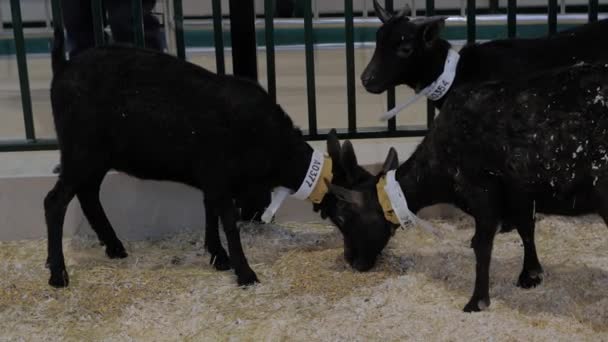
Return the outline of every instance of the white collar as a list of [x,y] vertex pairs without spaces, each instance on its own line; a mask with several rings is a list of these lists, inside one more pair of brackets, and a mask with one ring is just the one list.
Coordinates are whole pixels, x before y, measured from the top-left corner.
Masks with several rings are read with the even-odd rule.
[[306,200],[311,194],[322,177],[322,172],[325,161],[325,157],[324,153],[314,150],[310,162],[306,175],[299,188],[295,193],[292,190],[285,187],[278,187],[273,190],[271,196],[271,202],[264,212],[261,218],[263,222],[268,223],[270,222],[280,207],[287,196],[290,195],[301,200]]
[[396,170],[392,170],[387,172],[385,176],[386,184],[384,187],[385,194],[386,193],[395,216],[397,216],[400,226],[404,228],[413,226],[417,224],[418,225],[428,232],[438,237],[442,237],[442,234],[428,222],[419,218],[409,209],[406,198],[399,183],[396,179]]
[[416,220],[416,215],[409,210],[406,198],[400,186],[395,177],[396,171],[392,170],[387,172],[385,177],[386,181],[386,185],[384,186],[384,190],[390,202],[390,204],[395,215],[398,219],[400,226],[404,228],[415,224]]
[[452,49],[450,49],[445,60],[443,72],[437,79],[428,86],[423,89],[414,96],[404,103],[388,111],[381,116],[381,120],[384,121],[388,120],[395,116],[404,109],[408,107],[415,102],[422,96],[426,96],[430,101],[436,101],[442,98],[450,89],[454,82],[456,74],[456,70],[460,57],[459,53]]
[[310,163],[306,175],[299,188],[292,196],[298,199],[302,200],[306,200],[315,188],[321,177],[321,172],[323,168],[325,161],[325,157],[324,153],[315,150],[312,155]]

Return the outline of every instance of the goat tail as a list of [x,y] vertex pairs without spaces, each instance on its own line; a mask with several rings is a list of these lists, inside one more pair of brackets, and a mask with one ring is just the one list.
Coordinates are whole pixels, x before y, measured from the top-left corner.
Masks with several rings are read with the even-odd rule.
[[62,25],[56,25],[54,29],[54,36],[52,44],[51,61],[52,59],[52,70],[54,75],[58,75],[66,66],[68,62],[66,61],[64,49],[65,45],[65,41],[64,32]]

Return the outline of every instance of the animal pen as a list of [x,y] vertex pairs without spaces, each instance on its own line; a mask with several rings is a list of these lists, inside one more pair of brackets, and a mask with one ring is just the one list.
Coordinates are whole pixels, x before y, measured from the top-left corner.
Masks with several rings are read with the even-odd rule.
[[[57,290],[47,286],[46,241],[42,232],[29,239],[12,238],[15,220],[0,218],[0,257],[0,340],[352,340],[565,340],[608,341],[608,239],[605,225],[596,215],[573,218],[539,215],[537,222],[537,244],[545,270],[544,284],[526,291],[514,286],[521,262],[521,243],[517,234],[501,234],[496,238],[491,272],[493,305],[489,311],[471,315],[461,311],[471,288],[475,264],[469,244],[473,225],[471,218],[457,211],[439,216],[433,209],[422,215],[444,233],[439,238],[417,229],[398,231],[374,269],[366,273],[355,272],[344,262],[342,236],[329,222],[293,215],[275,224],[241,224],[243,246],[262,283],[246,289],[237,289],[231,272],[216,272],[209,264],[202,240],[202,217],[179,212],[201,222],[193,226],[164,219],[162,214],[153,213],[154,220],[181,227],[165,229],[172,233],[144,240],[140,232],[124,231],[129,258],[108,261],[97,243],[76,218],[77,233],[65,241],[68,268],[75,273],[70,288]],[[369,60],[380,22],[373,14],[370,0],[333,1],[339,9],[323,9],[324,0],[296,0],[296,16],[287,19],[275,17],[276,0],[248,1],[204,0],[208,13],[187,13],[187,0],[160,0],[156,7],[162,20],[169,53],[220,73],[232,73],[258,80],[296,122],[310,142],[321,149],[331,127],[337,129],[340,138],[357,140],[354,145],[368,151],[367,164],[376,164],[384,158],[387,149],[378,152],[373,143],[394,144],[407,140],[401,159],[427,131],[437,114],[431,103],[420,102],[384,126],[376,118],[413,94],[410,90],[390,89],[386,95],[370,96],[362,91],[358,75]],[[9,163],[33,153],[31,159],[56,161],[57,142],[48,115],[35,113],[51,111],[45,99],[36,105],[32,95],[32,67],[43,70],[42,82],[50,81],[48,59],[52,27],[61,27],[61,0],[43,1],[44,17],[28,22],[22,12],[23,1],[0,1],[0,46],[0,54],[8,66],[15,57],[18,72],[15,79],[0,75],[0,94],[18,79],[20,106],[11,103],[5,107],[21,108],[21,123],[0,131],[1,163]],[[447,15],[443,36],[459,47],[466,43],[514,37],[535,37],[606,17],[608,2],[555,0],[541,1],[447,1],[385,0],[385,7],[392,12],[408,3],[414,16]],[[39,216],[46,185],[28,190],[42,172],[52,180],[51,167],[21,179],[19,173],[29,165],[20,165],[17,171],[4,164],[0,171],[11,171],[0,180],[0,205],[15,201],[28,216]],[[103,0],[92,0],[96,45],[105,45]],[[142,0],[132,0],[135,45],[143,46]],[[185,209],[202,210],[202,199],[180,188],[171,190],[171,196],[198,202]],[[125,186],[124,179],[111,178],[107,187],[142,190],[140,184]],[[111,217],[149,215],[145,210],[135,213],[123,210],[117,204]],[[36,97],[48,96],[48,87],[36,85]],[[11,194],[30,191],[36,195],[15,199]],[[312,211],[310,205],[298,205],[289,210]],[[162,213],[162,204],[171,206],[172,197],[154,208]],[[121,195],[105,194],[109,202]],[[129,225],[131,219],[121,219],[120,224]]]

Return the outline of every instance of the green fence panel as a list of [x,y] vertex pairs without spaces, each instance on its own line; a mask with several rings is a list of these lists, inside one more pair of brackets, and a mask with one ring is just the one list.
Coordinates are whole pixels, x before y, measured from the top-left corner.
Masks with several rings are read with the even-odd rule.
[[215,47],[216,65],[217,73],[221,75],[225,74],[225,65],[224,46],[224,42],[226,39],[230,39],[228,34],[225,38],[222,26],[222,15],[221,0],[212,0],[213,21],[214,43]]
[[516,19],[517,11],[517,0],[508,0],[507,17],[508,33],[508,37],[510,38],[514,38],[517,34],[517,23]]
[[313,23],[312,19],[313,17],[311,0],[303,0],[304,6],[304,19],[305,41],[305,52],[306,66],[307,84],[308,106],[309,135],[313,137],[317,134],[317,116],[316,99],[315,76],[314,51],[313,28]]
[[267,76],[268,92],[276,103],[276,80],[275,49],[274,40],[275,42],[274,31],[274,12],[275,0],[264,0],[265,16],[265,26],[264,30],[265,36],[266,56],[267,68]]
[[133,27],[134,39],[134,44],[139,47],[145,47],[144,31],[143,14],[142,0],[131,0],[132,8]]
[[173,4],[174,6],[173,10],[174,14],[173,20],[175,24],[175,35],[177,54],[178,58],[185,60],[186,58],[185,47],[183,17],[183,7],[182,0],[174,0]]
[[355,77],[354,42],[354,29],[353,0],[344,0],[345,8],[345,32],[346,54],[346,65],[347,87],[347,100],[348,122],[348,129],[349,133],[353,133],[357,131],[356,95],[355,90]]
[[20,85],[21,98],[26,139],[32,141],[36,140],[33,117],[31,97],[27,64],[25,47],[25,43],[20,4],[20,0],[10,0],[11,9],[11,13],[13,28],[15,43]]
[[548,34],[552,34],[557,32],[557,17],[558,7],[557,0],[549,0],[548,3]]
[[100,46],[105,44],[104,22],[105,22],[104,17],[104,12],[102,2],[102,0],[91,0],[92,20],[95,44],[96,46]]

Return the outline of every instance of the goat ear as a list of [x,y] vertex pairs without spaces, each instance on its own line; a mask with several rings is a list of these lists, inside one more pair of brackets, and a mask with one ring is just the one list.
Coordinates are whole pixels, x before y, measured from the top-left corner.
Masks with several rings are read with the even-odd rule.
[[332,129],[329,133],[327,139],[327,149],[328,153],[334,162],[338,161],[340,157],[341,151],[340,143],[335,129]]
[[328,184],[329,192],[336,196],[340,200],[354,205],[359,208],[362,208],[364,204],[364,196],[362,192],[347,189],[337,185],[332,184]]
[[445,26],[445,21],[446,17],[440,16],[433,16],[435,17],[426,18],[417,24],[422,30],[422,38],[424,43],[426,47],[432,46],[439,38],[441,32]]
[[409,4],[406,4],[396,15],[396,17],[403,17],[409,20],[407,17],[411,16],[412,12],[410,7]]
[[384,23],[385,23],[390,20],[392,16],[386,10],[386,9],[381,6],[378,2],[378,0],[374,0],[373,3],[374,9],[376,14],[380,20]]
[[392,147],[391,147],[389,151],[386,159],[383,166],[382,171],[383,173],[387,173],[387,172],[395,169],[399,166],[398,157],[396,150]]
[[373,176],[371,174],[358,164],[358,162],[353,146],[351,142],[347,140],[343,145],[341,160],[348,184],[353,185]]
[[346,140],[343,145],[341,152],[341,158],[342,164],[345,168],[347,172],[354,169],[358,166],[358,163],[354,148],[350,140]]

